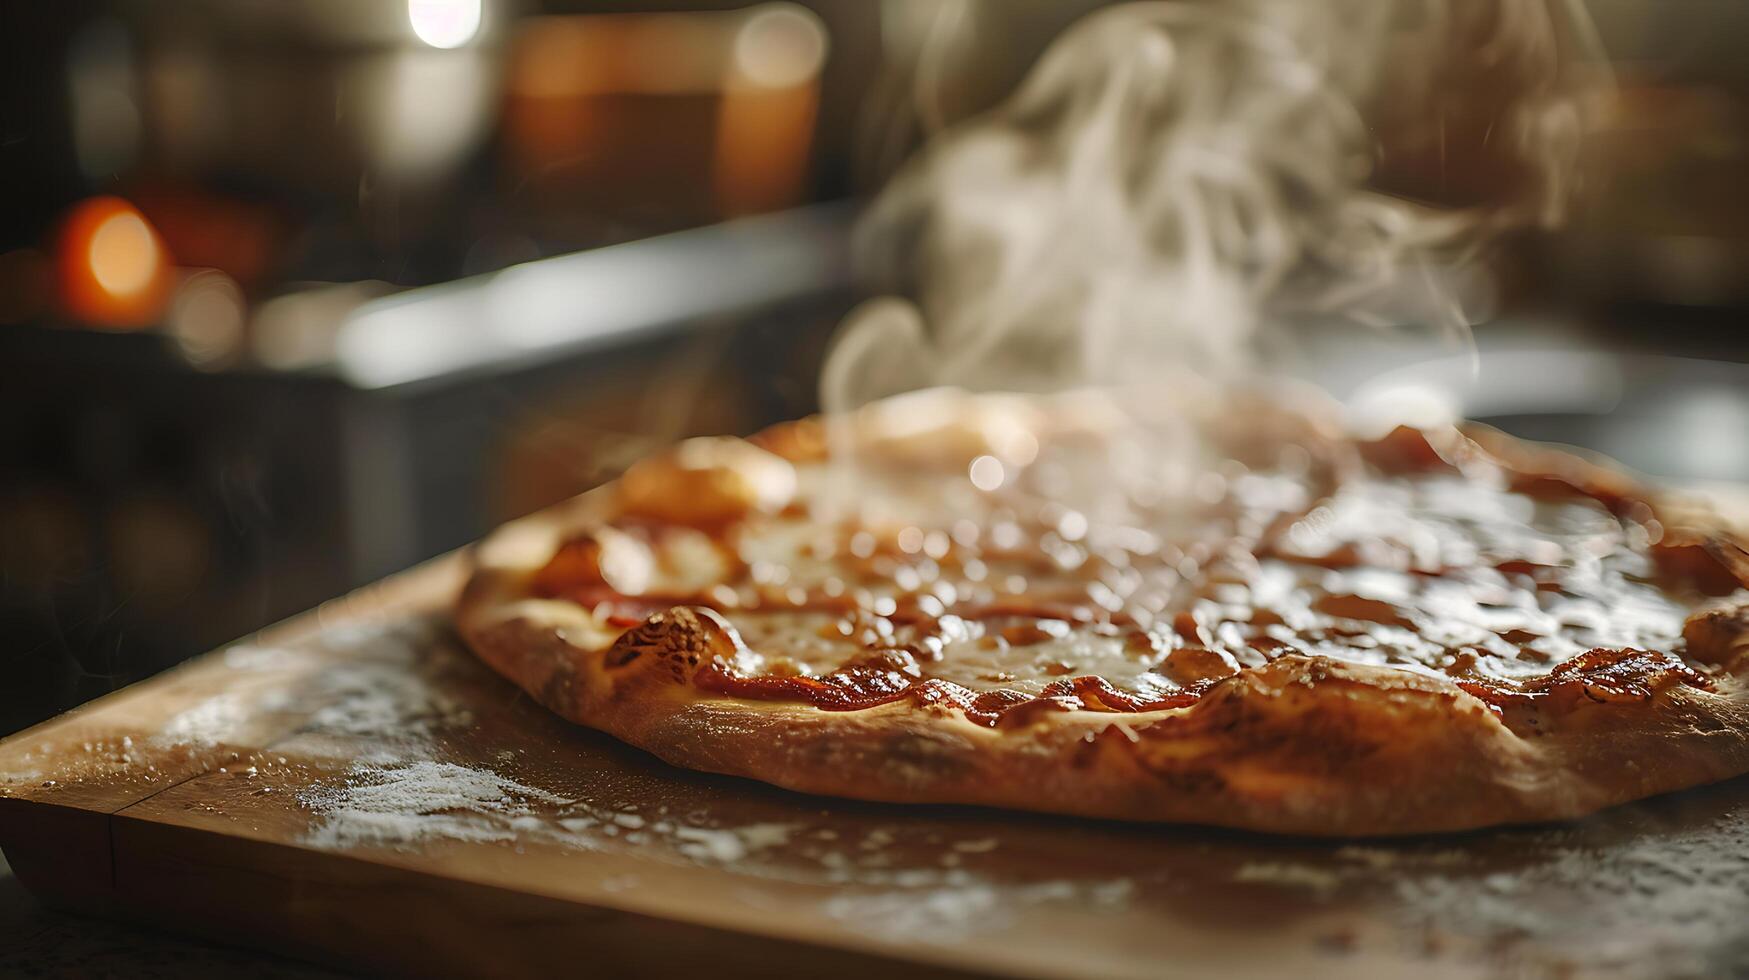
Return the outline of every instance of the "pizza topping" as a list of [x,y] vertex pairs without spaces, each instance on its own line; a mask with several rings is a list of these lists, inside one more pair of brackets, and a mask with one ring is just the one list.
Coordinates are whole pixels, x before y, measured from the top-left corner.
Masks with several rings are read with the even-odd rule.
[[638,665],[661,671],[678,683],[690,683],[702,672],[718,670],[746,658],[747,652],[730,624],[714,611],[696,607],[679,606],[652,615],[622,635],[607,652],[606,663],[611,668],[623,668]]
[[667,453],[643,460],[630,467],[618,481],[618,494],[627,513],[679,525],[720,525],[752,514],[780,512],[796,494],[796,474],[793,465],[781,457],[734,437],[703,437],[686,440]]
[[1740,599],[1713,602],[1687,620],[1683,633],[1689,656],[1702,663],[1720,666],[1727,670],[1736,670],[1749,659],[1749,602]]
[[1687,530],[1671,530],[1652,546],[1652,555],[1665,574],[1693,581],[1704,594],[1715,597],[1727,595],[1742,587],[1744,575],[1749,575],[1749,557],[1734,543],[1710,538]]
[[1626,704],[1649,702],[1659,690],[1678,684],[1701,691],[1714,691],[1715,683],[1670,654],[1634,649],[1595,649],[1558,665],[1545,676],[1520,684],[1480,681],[1461,681],[1459,685],[1503,714],[1511,727],[1520,730],[1538,730],[1544,726],[1535,713],[1546,705],[1569,711],[1585,703]]
[[860,710],[898,700],[913,690],[923,679],[915,661],[906,651],[889,650],[878,652],[843,665],[824,677],[812,677],[742,672],[718,663],[695,679],[701,689],[731,696],[763,700],[801,700],[827,710]]
[[1042,423],[1036,405],[1022,396],[985,395],[971,399],[958,392],[937,389],[906,393],[874,403],[846,423],[856,428],[857,442],[868,451],[903,463],[967,465],[983,455],[1012,467],[1029,465],[1038,455],[1039,442],[1036,434]]
[[654,558],[647,542],[625,531],[611,527],[599,527],[574,537],[564,543],[549,564],[538,573],[533,584],[537,594],[552,595],[583,585],[601,585],[615,595],[639,595],[649,588],[656,571]]
[[[1403,430],[1362,448],[1367,463],[1334,463],[1330,445],[1241,454],[1260,468],[1227,462],[1172,496],[1127,495],[1123,508],[1068,508],[1066,483],[1098,471],[1089,436],[1042,441],[1011,415],[932,417],[909,405],[911,433],[928,452],[871,457],[847,512],[825,464],[796,468],[768,452],[719,440],[691,444],[622,484],[627,517],[566,544],[534,580],[538,593],[573,600],[610,624],[632,627],[615,651],[653,649],[662,623],[689,635],[657,658],[713,693],[851,711],[897,701],[952,707],[980,724],[1013,724],[1063,709],[1126,712],[1187,705],[1220,680],[1286,657],[1327,658],[1453,680],[1497,709],[1578,698],[1616,703],[1645,698],[1673,682],[1703,689],[1710,681],[1677,658],[1642,651],[1679,649],[1694,590],[1722,591],[1729,582],[1705,579],[1720,562],[1691,561],[1640,506],[1513,478],[1484,451],[1454,435],[1434,440]],[[1722,617],[1687,637],[1696,660],[1721,661],[1743,644]],[[999,483],[980,487],[966,454],[1005,466]]]
[[630,521],[618,526],[598,526],[582,532],[562,542],[553,559],[532,578],[531,589],[542,597],[565,597],[589,607],[610,598],[638,597],[661,608],[683,602],[696,594],[710,595],[713,607],[734,608],[740,596],[724,581],[738,576],[737,562],[712,537],[697,529]]
[[1202,647],[1187,646],[1173,651],[1166,656],[1160,667],[1160,672],[1181,686],[1190,687],[1200,682],[1230,676],[1238,672],[1239,666],[1232,656],[1221,651]]
[[599,544],[591,534],[576,536],[562,544],[548,563],[535,573],[530,584],[534,594],[547,597],[569,594],[575,595],[588,587],[603,584],[599,561]]
[[1659,652],[1638,650],[1592,650],[1555,667],[1541,684],[1547,687],[1576,681],[1584,695],[1595,701],[1648,700],[1657,689],[1676,683],[1702,690],[1712,690],[1715,684],[1673,656]]

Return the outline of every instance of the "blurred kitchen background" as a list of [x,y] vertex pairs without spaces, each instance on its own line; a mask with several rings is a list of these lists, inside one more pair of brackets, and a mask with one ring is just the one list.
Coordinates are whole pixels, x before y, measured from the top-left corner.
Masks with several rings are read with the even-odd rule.
[[[747,431],[813,410],[818,367],[834,326],[860,293],[846,258],[854,201],[876,190],[930,129],[973,114],[1004,96],[1051,38],[1097,3],[1032,0],[818,0],[754,4],[602,0],[63,0],[0,5],[0,730],[2,734],[476,537],[495,524],[595,485],[650,448],[693,433]],[[1749,5],[1735,0],[1589,0],[1616,75],[1569,226],[1506,241],[1487,258],[1479,377],[1467,357],[1386,337],[1346,343],[1312,372],[1343,393],[1389,384],[1444,384],[1469,412],[1527,435],[1596,447],[1658,476],[1685,481],[1749,480]],[[1487,183],[1453,155],[1441,183]],[[1415,190],[1414,162],[1393,177]]]

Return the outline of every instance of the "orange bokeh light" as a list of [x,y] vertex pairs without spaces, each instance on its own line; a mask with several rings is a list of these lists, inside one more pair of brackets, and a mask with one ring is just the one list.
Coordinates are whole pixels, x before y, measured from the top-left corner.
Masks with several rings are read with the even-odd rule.
[[92,325],[119,328],[148,326],[161,314],[169,298],[170,262],[159,235],[141,213],[126,201],[115,197],[96,197],[78,203],[64,219],[56,258],[59,276],[60,296],[65,312],[74,319]]

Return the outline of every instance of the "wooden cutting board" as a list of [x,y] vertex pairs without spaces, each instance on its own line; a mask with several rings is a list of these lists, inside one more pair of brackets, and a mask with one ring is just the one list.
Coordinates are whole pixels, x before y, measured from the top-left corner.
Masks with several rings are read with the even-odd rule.
[[1718,975],[1749,971],[1749,779],[1616,809],[1578,824],[1402,841],[1313,842],[1191,828],[1127,826],[957,808],[878,806],[802,796],[743,781],[687,773],[551,716],[469,657],[449,632],[444,611],[463,574],[459,558],[438,560],[0,743],[0,843],[20,879],[48,902],[354,967],[408,974],[666,974],[687,968],[734,976],[907,973],[1021,976],[1363,976]]

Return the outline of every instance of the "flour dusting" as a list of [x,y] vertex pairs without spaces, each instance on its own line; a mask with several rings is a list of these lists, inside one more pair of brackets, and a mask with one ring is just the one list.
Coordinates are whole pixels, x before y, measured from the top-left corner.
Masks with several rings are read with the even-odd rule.
[[358,736],[415,738],[427,736],[439,728],[464,726],[472,721],[471,714],[402,663],[364,662],[343,664],[323,674],[311,698],[324,705],[313,712],[304,730]]
[[163,724],[149,740],[151,745],[161,748],[179,746],[209,747],[232,739],[248,720],[251,713],[250,706],[237,694],[225,693],[206,699],[174,715]]
[[290,669],[301,664],[308,653],[283,647],[263,646],[250,643],[237,643],[223,650],[223,658],[226,666],[236,671],[263,672]]
[[40,782],[44,776],[40,769],[33,769],[18,768],[9,770],[0,770],[0,787],[13,787],[29,785]]
[[908,941],[949,942],[973,931],[997,930],[1010,924],[1018,910],[1034,906],[1064,904],[1082,908],[1119,908],[1129,901],[1135,886],[1125,878],[1099,882],[1055,880],[1016,885],[993,883],[964,872],[950,870],[931,880],[927,886],[898,891],[836,895],[826,901],[826,913],[870,933]]
[[1462,937],[1525,976],[1583,970],[1638,975],[1645,963],[1657,962],[1662,976],[1737,975],[1749,963],[1749,820],[1735,812],[1698,822],[1600,823],[1501,833],[1475,849],[1347,845],[1313,861],[1250,861],[1238,865],[1229,876],[1235,882],[1302,892],[1333,906],[1364,895],[1382,896],[1394,919],[1431,937]]
[[1309,865],[1275,862],[1249,862],[1240,866],[1233,875],[1233,881],[1245,883],[1265,883],[1305,887],[1317,892],[1327,892],[1335,890],[1342,882],[1342,875],[1334,871]]
[[1333,855],[1342,861],[1381,871],[1405,866],[1422,867],[1447,867],[1460,866],[1471,860],[1470,855],[1463,851],[1454,849],[1441,851],[1417,852],[1411,855],[1384,847],[1353,845],[1348,845],[1337,849]]
[[[572,799],[521,782],[487,768],[424,759],[384,765],[355,765],[342,782],[305,791],[298,800],[316,816],[304,842],[327,850],[372,847],[408,850],[439,842],[481,843],[634,854],[643,860],[726,870],[755,879],[776,879],[839,887],[822,902],[822,912],[864,931],[940,941],[1001,927],[1029,907],[1060,906],[1115,908],[1128,903],[1136,885],[1127,878],[1017,880],[960,867],[960,861],[998,850],[995,838],[968,839],[959,845],[901,825],[813,829],[800,822],[762,821],[726,825],[697,812],[683,817],[660,806],[640,813],[635,805],[599,799]],[[924,846],[939,852],[937,864],[917,866],[900,857]]]
[[319,816],[305,841],[319,847],[340,849],[363,846],[406,848],[434,841],[493,842],[536,842],[579,850],[597,850],[618,844],[658,857],[665,853],[692,863],[731,866],[789,841],[796,827],[792,824],[758,823],[732,827],[709,827],[656,819],[565,798],[485,769],[425,759],[388,765],[357,765],[340,785],[316,787],[300,795],[300,802]]
[[304,689],[291,693],[288,709],[308,715],[298,733],[344,737],[350,742],[365,740],[369,746],[361,759],[381,767],[436,756],[433,737],[443,732],[460,730],[474,723],[472,712],[446,691],[443,676],[453,666],[449,660],[430,656],[440,644],[441,625],[428,618],[399,622],[358,625],[326,633],[320,639],[329,652],[344,654],[313,675]]
[[1432,873],[1402,876],[1396,883],[1397,897],[1406,913],[1444,930],[1530,942],[1562,951],[1591,967],[1633,970],[1634,965],[1657,961],[1668,976],[1731,975],[1749,962],[1749,821],[1734,815],[1691,828],[1656,828],[1610,846],[1577,846],[1552,835],[1539,860],[1477,874]]
[[367,845],[409,849],[436,840],[475,842],[509,841],[518,837],[518,819],[533,816],[533,804],[564,804],[563,798],[483,769],[426,760],[390,768],[356,767],[342,786],[315,789],[299,795],[300,802],[321,816],[306,840],[317,847],[343,848]]
[[794,828],[786,824],[755,824],[725,830],[694,827],[678,827],[673,831],[682,852],[699,859],[729,864],[743,860],[751,853],[781,845],[787,842]]

